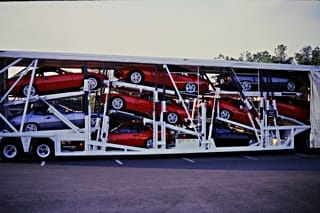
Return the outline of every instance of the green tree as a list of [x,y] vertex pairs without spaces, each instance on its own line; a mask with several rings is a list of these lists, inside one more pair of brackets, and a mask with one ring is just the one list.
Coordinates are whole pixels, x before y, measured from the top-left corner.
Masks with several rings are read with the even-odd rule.
[[309,65],[313,64],[312,63],[312,47],[310,45],[303,47],[300,51],[300,52],[295,54],[295,58],[298,64]]
[[225,59],[225,56],[223,54],[219,54],[218,57],[213,58],[215,59]]
[[287,48],[287,46],[283,44],[281,44],[277,46],[274,51],[275,55],[274,57],[273,55],[273,60],[271,60],[275,63],[288,63],[288,60],[286,52]]
[[249,51],[245,51],[241,53],[239,59],[239,61],[251,61],[252,63],[253,60],[252,55]]
[[311,61],[312,65],[316,65],[319,66],[320,64],[320,49],[318,46],[316,47],[312,50],[312,57]]
[[223,54],[219,54],[218,57],[213,58],[216,59],[227,60],[231,60],[232,61],[236,60],[236,59],[230,56],[224,56]]
[[272,58],[271,54],[267,51],[266,50],[264,51],[258,52],[254,54],[253,55],[252,59],[254,60],[252,61],[259,62],[268,63],[272,63]]

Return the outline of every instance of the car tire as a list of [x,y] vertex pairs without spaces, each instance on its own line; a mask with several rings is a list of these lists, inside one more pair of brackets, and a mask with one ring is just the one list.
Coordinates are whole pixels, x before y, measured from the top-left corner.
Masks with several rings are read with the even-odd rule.
[[131,71],[129,75],[127,81],[128,79],[128,82],[135,84],[141,84],[143,83],[143,79],[144,77],[141,71],[137,70],[132,70],[134,71]]
[[153,148],[153,140],[154,139],[150,138],[146,140],[145,143],[145,148],[149,149],[152,148]]
[[230,111],[226,109],[221,109],[220,112],[220,117],[227,120],[230,120],[231,116],[232,115]]
[[287,91],[292,92],[294,92],[296,90],[296,86],[295,82],[294,82],[290,80],[286,83],[286,87]]
[[179,119],[179,118],[178,114],[177,114],[173,112],[168,112],[166,117],[166,121],[170,124],[174,125],[178,123]]
[[27,132],[34,131],[38,131],[39,129],[38,125],[34,123],[26,123],[24,127],[24,130]]
[[248,144],[249,146],[254,144],[258,141],[256,139],[252,138],[250,138],[248,142]]
[[88,79],[89,83],[89,89],[92,90],[96,90],[99,86],[99,80],[97,78],[93,77],[89,77]]
[[250,91],[252,88],[252,83],[249,81],[242,81],[241,84],[243,91]]
[[[22,93],[26,98],[28,94],[28,91],[29,85],[26,85],[22,87]],[[36,87],[32,86],[31,87],[31,91],[30,96],[33,96],[37,94],[37,90]]]
[[125,102],[122,98],[118,97],[114,97],[113,99],[112,97],[111,104],[111,108],[117,110],[121,110],[125,108]]
[[10,141],[6,142],[2,141],[0,144],[0,156],[2,160],[7,161],[14,161],[18,160],[21,156],[23,151],[21,145],[19,141]]
[[53,155],[54,157],[54,150],[52,144],[52,143],[45,141],[41,142],[40,140],[39,142],[35,142],[32,149],[32,155],[35,159],[40,160],[45,160],[50,159]]
[[93,127],[95,127],[97,122],[97,117],[93,117],[91,116],[90,122],[90,126]]
[[187,83],[185,86],[185,91],[189,93],[193,93],[197,91],[197,85],[193,83]]

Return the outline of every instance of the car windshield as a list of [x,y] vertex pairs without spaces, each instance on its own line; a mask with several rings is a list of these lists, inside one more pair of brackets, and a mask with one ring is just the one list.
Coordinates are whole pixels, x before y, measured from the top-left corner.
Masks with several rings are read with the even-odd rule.
[[74,110],[62,105],[54,105],[54,106],[59,112],[63,113],[67,113],[74,112]]
[[[42,67],[40,68],[36,68],[36,76],[38,77],[45,76],[60,75],[68,73],[67,71],[54,67]],[[26,68],[23,69],[11,77],[13,78],[19,78],[26,70]],[[31,67],[28,71],[29,72],[25,75],[30,75],[32,71],[32,69]]]
[[[25,73],[26,69],[22,69],[22,70],[18,72],[14,75],[10,78],[19,78],[23,73],[24,71]],[[29,74],[31,72],[27,73]],[[28,70],[30,71],[32,70]]]
[[132,123],[128,123],[124,122],[126,123],[121,123],[121,124],[114,128],[109,132],[114,133],[130,133],[146,131],[152,129],[152,128],[147,125],[148,126],[143,126],[142,123],[138,123],[134,122]]

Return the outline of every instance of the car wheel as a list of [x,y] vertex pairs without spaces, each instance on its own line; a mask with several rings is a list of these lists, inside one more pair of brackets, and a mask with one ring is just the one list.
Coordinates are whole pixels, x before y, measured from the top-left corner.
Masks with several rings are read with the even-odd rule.
[[96,125],[97,119],[96,117],[91,117],[90,123],[91,127],[94,127]]
[[123,99],[119,97],[116,97],[112,99],[111,104],[112,108],[116,110],[120,110],[124,109],[125,103]]
[[193,93],[196,92],[197,86],[196,84],[192,83],[187,83],[185,86],[185,91],[189,93]]
[[168,113],[166,119],[167,117],[167,122],[171,124],[175,124],[178,123],[179,119],[179,117],[176,113],[172,112],[170,112]]
[[252,145],[256,143],[257,141],[253,138],[251,138],[250,140],[249,138],[248,145]]
[[288,91],[293,92],[295,91],[296,87],[295,83],[293,81],[289,81],[286,83],[286,87]]
[[231,112],[229,110],[223,109],[221,110],[220,111],[220,117],[224,119],[229,120],[231,117]]
[[99,82],[98,84],[98,79],[94,77],[89,77],[88,80],[89,84],[89,88],[90,90],[94,90],[98,88]]
[[242,81],[241,84],[243,90],[246,91],[250,91],[252,88],[252,83],[249,81]]
[[19,159],[22,153],[22,149],[19,143],[17,142],[3,142],[1,143],[0,144],[0,156],[2,160],[7,161],[15,161]]
[[27,132],[30,131],[38,131],[39,128],[38,128],[37,124],[33,123],[29,123],[25,124],[24,130]]
[[[26,97],[28,94],[29,85],[25,85],[22,90],[23,95]],[[36,88],[33,86],[31,86],[31,89],[30,96],[32,96],[36,95]]]
[[145,148],[149,149],[152,148],[153,148],[153,139],[149,138],[151,139],[147,139],[145,143]]
[[46,160],[53,156],[53,146],[48,142],[36,142],[32,150],[32,153],[33,157],[39,160]]
[[143,73],[142,75],[141,71],[132,71],[129,75],[128,81],[134,84],[141,84],[143,81]]

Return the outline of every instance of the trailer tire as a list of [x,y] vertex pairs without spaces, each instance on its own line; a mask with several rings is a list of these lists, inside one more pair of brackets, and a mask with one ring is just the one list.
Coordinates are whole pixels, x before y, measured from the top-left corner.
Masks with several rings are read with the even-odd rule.
[[37,142],[35,142],[32,149],[32,155],[35,159],[40,160],[45,160],[50,159],[53,155],[54,157],[54,150],[52,145],[53,144],[47,141],[42,141],[44,142],[39,141]]
[[8,142],[10,141],[6,142],[1,142],[0,145],[0,156],[2,160],[7,161],[17,161],[21,156],[23,151],[22,150],[21,144],[17,141]]

